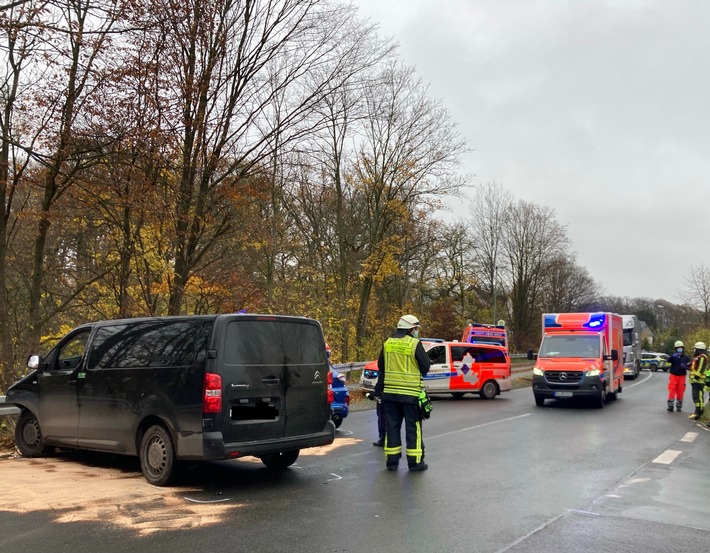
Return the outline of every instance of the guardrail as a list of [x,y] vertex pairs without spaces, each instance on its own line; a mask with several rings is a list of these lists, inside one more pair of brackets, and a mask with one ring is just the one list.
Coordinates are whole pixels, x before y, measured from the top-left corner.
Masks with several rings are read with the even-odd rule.
[[363,369],[368,362],[353,362],[349,363],[345,363],[335,364],[332,365],[335,370],[339,372],[345,373],[350,372],[355,370],[359,370]]
[[0,396],[0,416],[5,415],[15,415],[20,414],[20,409],[10,404],[6,404],[6,396]]

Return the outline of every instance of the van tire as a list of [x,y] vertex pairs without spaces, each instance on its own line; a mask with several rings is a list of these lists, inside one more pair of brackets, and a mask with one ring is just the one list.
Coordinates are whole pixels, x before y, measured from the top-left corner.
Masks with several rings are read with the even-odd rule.
[[141,469],[147,481],[151,484],[157,486],[164,486],[168,484],[174,475],[174,470],[176,461],[173,443],[169,432],[161,425],[153,425],[147,429],[141,440],[140,451],[140,459]]
[[30,410],[24,410],[17,423],[15,431],[15,440],[16,446],[21,455],[29,458],[46,456],[50,449],[45,443],[42,434],[40,425],[36,416]]
[[487,400],[494,399],[498,394],[498,388],[497,383],[493,380],[487,380],[484,384],[479,393],[480,397]]
[[267,468],[275,470],[283,470],[295,463],[301,450],[291,450],[268,455],[260,456],[261,460]]
[[545,404],[545,397],[541,395],[535,394],[534,399],[535,397],[535,402],[538,407],[543,407]]

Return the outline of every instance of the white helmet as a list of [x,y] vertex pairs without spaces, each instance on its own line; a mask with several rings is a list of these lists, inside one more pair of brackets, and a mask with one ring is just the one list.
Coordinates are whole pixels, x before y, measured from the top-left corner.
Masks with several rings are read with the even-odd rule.
[[675,342],[674,346],[675,348],[682,347],[684,348],[684,343],[681,341],[679,340]]
[[419,320],[415,316],[411,315],[403,315],[399,320],[397,324],[397,329],[403,329],[408,330],[417,327],[421,327]]
[[694,349],[699,350],[706,350],[706,344],[703,342],[696,342],[694,345]]

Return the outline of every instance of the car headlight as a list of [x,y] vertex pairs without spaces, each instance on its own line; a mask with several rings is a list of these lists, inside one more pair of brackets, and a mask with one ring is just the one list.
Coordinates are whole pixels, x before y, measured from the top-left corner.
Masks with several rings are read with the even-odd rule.
[[542,376],[544,375],[543,370],[537,367],[534,367],[533,370],[533,375],[538,376]]
[[585,374],[586,376],[591,377],[595,377],[600,375],[602,371],[599,369],[592,369],[594,370],[587,371]]

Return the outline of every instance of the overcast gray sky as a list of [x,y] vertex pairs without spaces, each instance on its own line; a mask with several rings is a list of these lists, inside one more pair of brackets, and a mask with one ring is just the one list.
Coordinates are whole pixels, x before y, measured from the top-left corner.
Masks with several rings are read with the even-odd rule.
[[[518,198],[553,208],[561,224],[565,225],[577,258],[608,295],[659,298],[680,303],[677,293],[691,265],[707,264],[710,211],[710,1],[700,0],[352,0],[363,16],[380,25],[380,34],[399,42],[398,54],[430,87],[430,96],[443,100],[473,151],[463,159],[464,171],[473,175],[472,184],[499,183]],[[456,218],[466,217],[461,207],[455,209]]]

